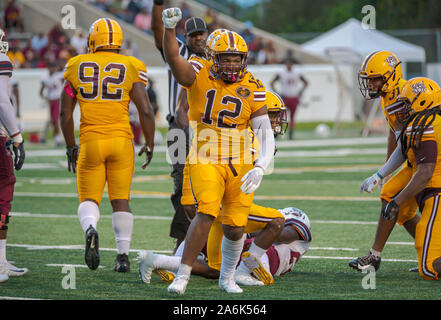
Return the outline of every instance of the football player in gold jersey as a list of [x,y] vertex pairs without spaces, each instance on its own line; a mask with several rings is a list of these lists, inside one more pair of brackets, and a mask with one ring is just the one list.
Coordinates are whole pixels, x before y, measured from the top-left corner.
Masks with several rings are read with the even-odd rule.
[[[407,82],[402,77],[401,62],[396,55],[388,51],[376,51],[367,56],[360,67],[359,78],[359,83],[362,94],[366,99],[380,98],[381,107],[389,126],[386,163],[381,169],[362,183],[360,191],[372,192],[375,187],[383,185],[381,189],[381,195],[382,209],[398,193],[406,186],[412,176],[412,170],[406,162],[400,171],[387,180],[388,176],[396,170],[404,162],[397,149],[397,140],[403,125],[400,115],[403,109],[403,104],[397,101],[400,91]],[[381,260],[381,253],[396,223],[403,225],[411,236],[415,238],[415,229],[420,217],[416,214],[417,206],[415,199],[411,198],[400,206],[400,215],[389,221],[385,220],[380,214],[373,246],[366,255],[355,259],[349,262],[349,266],[359,271],[372,266],[378,271]]]
[[[222,264],[220,272],[219,285],[221,289],[230,293],[241,293],[242,289],[234,282],[234,271],[239,260],[243,245],[243,232],[247,221],[254,192],[260,184],[264,173],[272,159],[274,151],[274,139],[265,103],[265,87],[246,70],[248,49],[245,42],[237,33],[227,32],[219,36],[211,47],[215,53],[214,64],[204,59],[196,58],[187,61],[179,55],[175,34],[175,27],[182,16],[179,8],[171,8],[163,11],[163,21],[165,29],[163,45],[165,57],[177,81],[186,88],[189,107],[189,118],[193,131],[193,146],[189,161],[189,170],[192,187],[198,206],[198,212],[190,225],[181,263],[176,277],[168,289],[169,293],[183,294],[188,283],[193,263],[208,238],[208,233],[215,218],[222,214],[222,227],[224,234],[222,242]],[[254,166],[249,159],[249,148],[243,147],[248,126],[250,122],[260,141],[259,157]]]
[[[142,166],[143,170],[152,158],[155,125],[153,112],[145,90],[147,79],[145,64],[134,57],[119,54],[123,39],[122,29],[116,21],[104,17],[93,23],[89,32],[89,53],[71,58],[67,63],[64,76],[65,84],[61,99],[61,125],[67,148],[68,169],[77,175],[77,187],[79,199],[78,216],[86,237],[85,262],[92,271],[99,266],[99,247],[97,225],[100,214],[99,207],[106,182],[107,182],[109,198],[113,209],[113,224],[118,252],[115,262],[114,271],[127,272],[131,269],[128,256],[133,226],[133,217],[129,205],[129,196],[132,177],[134,170],[134,151],[133,138],[128,113],[130,99],[134,102],[139,112],[141,125],[146,142],[138,154],[146,153],[147,160]],[[79,146],[75,143],[73,113],[77,100],[80,106],[81,114]]]
[[404,115],[407,120],[400,136],[400,143],[403,156],[411,163],[412,177],[408,184],[390,201],[382,211],[383,218],[390,221],[400,214],[402,204],[412,198],[416,198],[422,216],[416,227],[415,238],[415,246],[418,255],[419,273],[424,280],[441,280],[441,217],[440,213],[441,179],[441,88],[434,80],[422,77],[410,79],[400,93],[399,101],[403,102],[404,108]]

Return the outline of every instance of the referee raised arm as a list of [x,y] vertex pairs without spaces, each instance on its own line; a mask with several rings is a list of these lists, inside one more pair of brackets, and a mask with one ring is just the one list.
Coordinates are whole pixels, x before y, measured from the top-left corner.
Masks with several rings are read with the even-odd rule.
[[[160,52],[168,69],[169,91],[169,112],[167,116],[167,120],[169,124],[168,130],[177,129],[183,129],[187,137],[186,141],[180,141],[176,138],[172,140],[167,139],[167,143],[168,147],[175,144],[186,144],[188,140],[188,128],[179,128],[176,122],[175,113],[179,94],[181,87],[174,78],[166,61],[163,52],[162,43],[164,31],[164,26],[162,20],[162,12],[164,9],[164,0],[154,0],[152,11],[152,16],[151,29],[153,33],[156,46]],[[172,169],[171,176],[174,182],[174,189],[171,197],[171,201],[175,211],[170,230],[170,236],[177,239],[175,250],[185,238],[190,223],[190,219],[186,215],[180,201],[182,194],[183,170],[186,163],[172,162]],[[208,34],[208,30],[203,19],[199,17],[190,17],[185,22],[185,43],[177,38],[180,54],[187,59],[194,55],[205,57],[205,47]],[[182,157],[170,154],[170,159],[182,159]],[[181,146],[177,150],[184,150]],[[185,149],[188,154],[188,145]]]

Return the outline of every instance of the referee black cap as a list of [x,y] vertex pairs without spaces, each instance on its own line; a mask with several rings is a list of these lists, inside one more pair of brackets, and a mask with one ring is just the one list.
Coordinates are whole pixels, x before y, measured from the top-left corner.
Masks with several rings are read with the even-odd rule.
[[208,30],[206,24],[202,18],[198,17],[192,17],[188,19],[187,19],[185,23],[185,33],[188,35],[190,35],[195,32],[208,32]]

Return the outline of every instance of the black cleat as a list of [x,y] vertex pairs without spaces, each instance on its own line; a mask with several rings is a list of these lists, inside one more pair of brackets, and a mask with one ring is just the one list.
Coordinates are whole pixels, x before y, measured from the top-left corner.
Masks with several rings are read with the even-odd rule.
[[379,270],[381,259],[381,257],[376,257],[369,252],[365,256],[354,259],[349,262],[349,266],[359,271],[367,270],[370,266],[374,267],[375,271]]
[[114,271],[119,272],[129,272],[130,270],[130,265],[129,258],[127,254],[118,254],[115,260]]
[[85,259],[86,265],[90,268],[88,269],[94,270],[98,268],[100,260],[99,253],[99,245],[98,234],[96,230],[90,225],[88,229],[86,231],[86,240],[85,255]]

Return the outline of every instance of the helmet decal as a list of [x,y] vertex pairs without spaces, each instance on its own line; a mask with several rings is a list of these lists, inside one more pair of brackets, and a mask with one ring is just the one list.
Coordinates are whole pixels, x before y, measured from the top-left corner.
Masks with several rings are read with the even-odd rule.
[[411,85],[412,91],[415,95],[419,94],[420,93],[425,92],[427,89],[423,82],[424,81],[422,81]]

